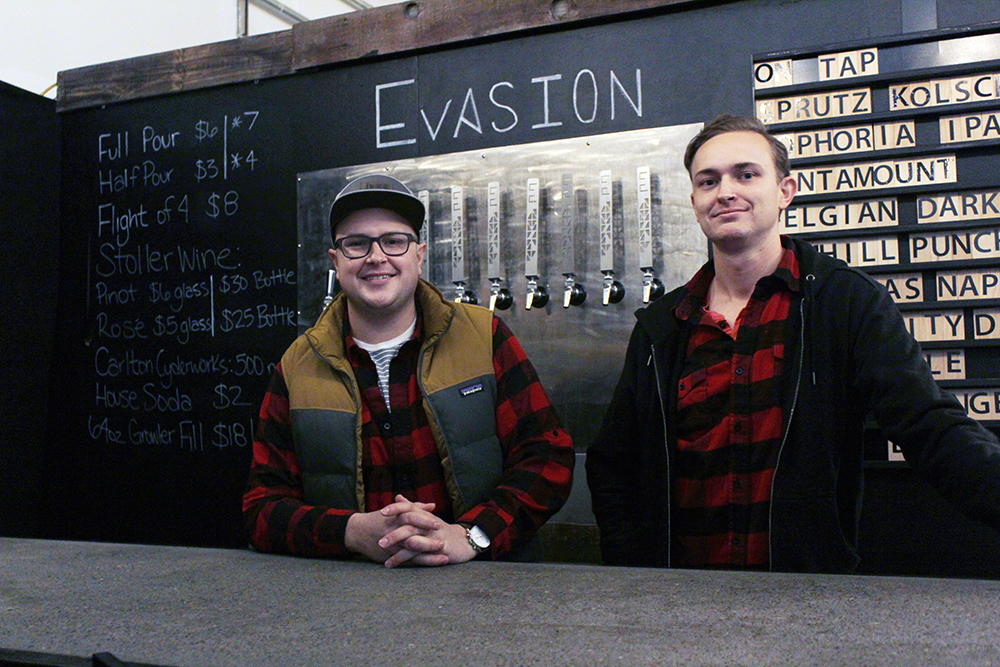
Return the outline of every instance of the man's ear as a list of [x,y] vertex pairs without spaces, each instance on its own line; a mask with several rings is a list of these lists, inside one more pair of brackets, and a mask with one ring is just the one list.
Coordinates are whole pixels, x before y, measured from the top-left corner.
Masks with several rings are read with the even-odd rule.
[[426,243],[418,243],[416,250],[416,256],[418,272],[418,276],[422,276],[423,261],[427,248]]
[[779,188],[781,195],[779,204],[779,208],[783,210],[789,206],[797,192],[797,180],[792,176],[785,176],[779,183]]

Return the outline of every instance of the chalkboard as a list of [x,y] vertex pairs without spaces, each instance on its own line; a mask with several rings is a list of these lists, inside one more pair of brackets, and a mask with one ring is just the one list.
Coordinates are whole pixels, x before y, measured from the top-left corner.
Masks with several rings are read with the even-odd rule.
[[[278,76],[63,111],[59,308],[51,448],[55,452],[52,530],[69,538],[242,547],[240,500],[247,475],[255,416],[272,367],[296,333],[300,281],[298,260],[298,175],[359,165],[705,122],[721,112],[753,113],[751,54],[898,33],[903,2],[878,3],[879,11],[859,12],[855,0],[752,1],[691,5],[489,38],[440,48],[388,56],[371,55],[322,68],[307,67]],[[582,453],[593,436],[616,378],[607,376],[603,393],[577,405],[558,405]],[[558,337],[589,337],[587,353],[622,358],[626,339],[609,340],[563,327],[520,337],[530,356],[547,354]],[[587,306],[629,328],[639,301],[639,275],[627,275],[626,301],[606,307],[592,301]],[[960,16],[971,21],[991,18],[965,8]],[[513,318],[554,316],[522,309]],[[942,18],[951,3],[939,1]],[[594,300],[600,286],[587,285]]]
[[295,332],[295,250],[275,237],[294,218],[293,175],[284,165],[290,160],[286,112],[250,86],[133,104],[67,115],[63,162],[68,178],[63,182],[63,311],[72,330],[65,333],[68,385],[80,392],[67,404],[65,470],[76,483],[67,489],[67,499],[86,498],[65,528],[70,535],[102,539],[193,544],[234,543],[239,521],[241,489],[247,474],[256,410],[279,351]]

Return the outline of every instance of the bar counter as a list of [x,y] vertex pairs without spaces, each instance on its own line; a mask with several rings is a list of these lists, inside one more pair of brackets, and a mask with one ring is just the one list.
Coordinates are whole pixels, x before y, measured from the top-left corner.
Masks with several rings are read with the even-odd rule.
[[127,663],[178,667],[304,665],[734,665],[955,666],[1000,665],[1000,581],[639,569],[589,565],[474,562],[441,568],[388,570],[367,562],[312,560],[235,550],[0,538],[0,665],[19,664],[14,658],[60,656],[66,661],[36,664],[91,664],[91,656],[102,652]]

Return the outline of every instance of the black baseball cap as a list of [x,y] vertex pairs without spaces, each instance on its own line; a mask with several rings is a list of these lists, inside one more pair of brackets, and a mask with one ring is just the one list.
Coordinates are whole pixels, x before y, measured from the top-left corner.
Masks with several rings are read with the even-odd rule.
[[330,224],[331,238],[335,241],[335,229],[338,223],[355,211],[371,208],[381,208],[390,210],[404,217],[418,234],[423,225],[425,214],[424,204],[399,180],[383,174],[375,174],[360,177],[348,183],[335,198],[330,211]]

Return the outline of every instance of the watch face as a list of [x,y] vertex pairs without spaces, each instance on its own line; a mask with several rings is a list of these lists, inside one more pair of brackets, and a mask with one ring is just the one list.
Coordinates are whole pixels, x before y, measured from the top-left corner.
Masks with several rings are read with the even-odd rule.
[[484,532],[477,526],[472,526],[469,530],[469,534],[471,539],[476,546],[481,549],[487,549],[490,545],[490,540]]

